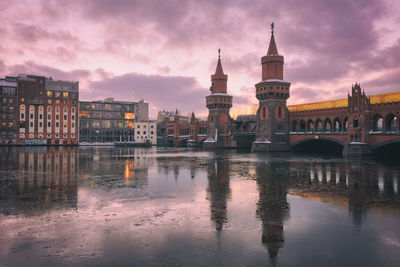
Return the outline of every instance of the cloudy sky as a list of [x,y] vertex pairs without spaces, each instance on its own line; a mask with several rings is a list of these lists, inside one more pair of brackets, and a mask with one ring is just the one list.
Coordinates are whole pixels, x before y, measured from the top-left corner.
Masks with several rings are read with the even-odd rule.
[[260,58],[267,52],[270,35],[269,23],[275,21],[275,35],[279,53],[285,57],[285,79],[292,82],[289,104],[301,103],[346,97],[352,83],[358,81],[367,94],[372,94],[400,91],[400,1],[396,0],[222,0],[72,0],[66,1],[44,0],[0,0],[0,76],[24,73],[51,76],[55,79],[80,80],[80,99],[85,100],[99,100],[109,96],[119,100],[136,101],[142,99],[150,103],[150,113],[154,118],[158,110],[173,110],[177,108],[184,114],[194,111],[201,116],[206,114],[205,97],[209,92],[211,74],[215,71],[218,47],[222,49],[221,56],[224,71],[228,76],[228,92],[234,96],[233,114],[253,112],[256,101],[254,84],[261,80]]

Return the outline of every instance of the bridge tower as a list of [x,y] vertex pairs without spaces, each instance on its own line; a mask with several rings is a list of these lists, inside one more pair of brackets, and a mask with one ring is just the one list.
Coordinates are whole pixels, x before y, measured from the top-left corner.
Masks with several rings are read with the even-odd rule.
[[348,156],[363,156],[368,155],[372,152],[369,143],[369,137],[368,132],[371,130],[368,122],[370,121],[370,100],[365,94],[362,90],[360,84],[356,83],[352,88],[352,92],[351,95],[348,95],[348,127],[347,133],[349,142],[345,144],[343,151],[343,155]]
[[286,101],[289,97],[290,93],[290,82],[283,80],[283,73],[284,57],[279,55],[274,36],[274,22],[271,25],[271,37],[267,54],[261,58],[262,72],[262,80],[255,85],[256,89],[256,96],[259,101],[259,107],[256,116],[256,139],[252,145],[252,151],[289,151],[289,112],[286,105]]
[[210,88],[211,94],[206,97],[206,105],[209,110],[209,113],[207,123],[207,139],[203,142],[203,147],[210,149],[220,147],[227,147],[231,145],[231,133],[233,122],[229,113],[232,106],[232,96],[227,94],[227,84],[228,76],[223,71],[220,56],[220,48],[218,51],[218,60],[215,74],[211,75],[211,80],[212,84]]

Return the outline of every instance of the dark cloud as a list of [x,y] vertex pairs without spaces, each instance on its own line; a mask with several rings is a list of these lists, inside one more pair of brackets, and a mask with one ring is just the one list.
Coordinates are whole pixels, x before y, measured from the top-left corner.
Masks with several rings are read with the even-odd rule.
[[106,78],[100,81],[95,81],[90,83],[91,91],[81,91],[81,97],[86,100],[100,99],[111,96],[119,100],[130,100],[130,101],[143,99],[152,106],[161,109],[165,109],[172,110],[176,108],[184,112],[191,111],[204,111],[205,107],[205,96],[209,94],[209,90],[205,88],[200,87],[194,77],[167,76],[153,75],[146,75],[135,73],[128,73],[123,75]]
[[18,23],[13,23],[13,31],[19,39],[28,43],[34,43],[43,40],[49,39],[57,42],[58,43],[66,43],[66,42],[75,44],[79,44],[79,38],[66,31],[57,31],[51,32],[46,30],[40,26],[30,24]]
[[29,74],[43,76],[47,77],[51,77],[57,80],[66,80],[77,81],[83,79],[87,79],[91,75],[90,71],[82,69],[78,69],[70,71],[64,71],[54,67],[43,65],[37,64],[31,61],[28,61],[23,64],[19,64],[10,66],[6,66],[5,71],[8,75]]

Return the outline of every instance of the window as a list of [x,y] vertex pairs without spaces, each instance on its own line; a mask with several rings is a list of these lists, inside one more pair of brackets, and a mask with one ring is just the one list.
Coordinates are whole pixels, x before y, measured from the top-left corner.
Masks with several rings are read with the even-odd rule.
[[358,125],[358,119],[356,118],[354,118],[353,125],[354,128],[360,127]]
[[48,122],[47,127],[50,128],[51,126],[51,122]]
[[39,127],[43,127],[43,123],[41,121],[39,124]]
[[48,99],[48,104],[52,104],[52,100],[50,99]]
[[68,92],[63,92],[63,96],[64,98],[68,98]]
[[137,134],[140,134],[140,131],[137,131]]
[[24,119],[24,115],[26,114],[22,113],[21,114],[21,119]]
[[59,122],[56,122],[56,126],[58,129],[59,125]]
[[59,120],[59,115],[57,113],[56,118],[56,120]]
[[33,122],[30,122],[30,127],[33,127]]
[[61,92],[55,92],[55,97],[59,98],[61,96]]
[[146,131],[143,131],[143,134],[146,134]]
[[47,97],[52,97],[53,94],[52,91],[47,91]]
[[62,119],[67,120],[67,115],[64,115],[64,118]]
[[43,115],[41,113],[39,116],[40,121],[42,118],[43,120]]
[[33,114],[30,114],[30,119],[33,119]]
[[154,125],[151,125],[151,129],[155,128],[154,127]]
[[279,106],[278,109],[278,117],[281,118],[282,116],[282,107]]
[[262,112],[262,117],[265,118],[266,116],[266,109],[267,108],[263,107]]

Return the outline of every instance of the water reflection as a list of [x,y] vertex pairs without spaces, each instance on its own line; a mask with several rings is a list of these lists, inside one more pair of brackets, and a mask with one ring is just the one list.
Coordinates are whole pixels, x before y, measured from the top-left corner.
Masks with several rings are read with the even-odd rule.
[[207,194],[207,198],[210,202],[211,219],[213,222],[218,233],[222,231],[223,226],[228,222],[227,213],[227,203],[231,195],[231,191],[229,185],[229,176],[230,172],[229,169],[230,165],[228,160],[219,157],[209,160],[208,164],[207,173],[208,183]]
[[270,258],[275,258],[278,254],[279,250],[284,244],[284,223],[289,217],[290,212],[289,205],[287,198],[288,164],[272,162],[271,164],[261,164],[256,167],[257,180],[257,186],[259,193],[259,199],[257,203],[257,217],[261,219],[262,225],[262,237],[261,242],[268,250]]
[[75,147],[67,147],[63,148],[53,147],[43,147],[27,148],[19,147],[14,149],[6,148],[2,148],[3,155],[8,155],[8,158],[2,158],[1,175],[0,183],[1,191],[0,199],[2,200],[1,211],[5,214],[17,214],[34,215],[50,209],[58,209],[62,208],[71,209],[76,209],[77,203],[77,195],[78,149]]
[[[5,238],[0,237],[0,250],[21,259],[20,255],[47,255],[49,250],[60,251],[60,239],[71,247],[85,246],[85,255],[96,255],[87,262],[80,258],[80,249],[65,252],[67,261],[76,265],[100,265],[104,259],[119,265],[144,265],[150,261],[158,265],[191,265],[216,265],[226,262],[238,262],[238,265],[283,264],[282,258],[293,265],[313,266],[312,262],[307,262],[307,256],[296,252],[301,249],[315,251],[315,247],[324,246],[332,253],[340,252],[339,246],[328,244],[354,245],[353,240],[375,240],[358,245],[366,251],[374,251],[382,245],[382,258],[399,259],[397,254],[384,254],[400,246],[400,233],[397,226],[400,219],[399,168],[372,161],[347,162],[339,158],[300,157],[287,154],[270,156],[226,151],[207,152],[191,150],[174,150],[153,148],[73,147],[42,147],[30,148],[17,147],[13,148],[0,148],[0,226],[8,228],[7,233],[23,233],[20,235],[10,234],[14,248],[20,249],[18,253],[10,252]],[[32,242],[33,246],[47,242],[42,250],[23,250],[25,242]],[[40,240],[48,228],[61,229]],[[326,254],[316,252],[313,256],[322,262]],[[21,231],[30,227],[32,222],[34,231]],[[369,257],[380,258],[374,254],[364,253]],[[359,251],[353,250],[359,256],[364,254]],[[131,261],[120,261],[120,256]],[[39,241],[32,238],[34,232]],[[134,261],[128,255],[136,255]],[[332,261],[337,266],[342,262]]]
[[387,212],[398,212],[399,202],[398,186],[397,179],[399,170],[394,168],[390,168],[383,165],[367,164],[360,162],[351,164],[339,161],[337,162],[304,162],[298,161],[290,163],[291,174],[290,193],[303,197],[343,206],[348,206],[348,209],[353,218],[354,225],[358,227],[362,226],[363,220],[366,216],[368,211],[373,208],[383,209]]

